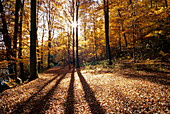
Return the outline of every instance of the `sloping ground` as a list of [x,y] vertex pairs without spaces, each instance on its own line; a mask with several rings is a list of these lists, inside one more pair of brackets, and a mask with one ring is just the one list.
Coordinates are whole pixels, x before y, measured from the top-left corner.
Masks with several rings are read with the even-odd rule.
[[[35,113],[45,113],[49,114],[58,113],[78,113],[82,114],[91,113],[97,113],[101,114],[108,113],[146,113],[151,113],[155,112],[163,114],[166,113],[170,113],[170,108],[169,110],[170,102],[170,84],[169,86],[170,78],[170,73],[156,73],[136,72],[129,69],[115,69],[107,70],[107,69],[87,70],[89,71],[77,69],[68,70],[64,68],[58,67],[54,67],[39,75],[39,78],[26,84],[13,89],[9,89],[0,94],[0,113],[6,113],[6,112],[14,114],[17,113],[28,113],[32,114]],[[160,82],[164,79],[165,83]]]

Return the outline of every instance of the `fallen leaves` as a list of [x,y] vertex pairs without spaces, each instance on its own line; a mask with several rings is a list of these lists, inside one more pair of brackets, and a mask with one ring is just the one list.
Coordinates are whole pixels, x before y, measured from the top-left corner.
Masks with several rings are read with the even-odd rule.
[[[35,103],[36,102],[41,105],[42,105],[39,113],[65,113],[66,108],[69,108],[69,106],[73,106],[73,113],[92,113],[98,110],[94,108],[100,107],[107,113],[116,113],[114,112],[121,113],[170,113],[170,108],[169,110],[170,102],[170,92],[169,85],[165,85],[157,83],[150,79],[146,80],[139,77],[131,78],[127,78],[128,74],[131,74],[131,72],[127,70],[125,75],[119,72],[111,72],[96,74],[91,75],[91,72],[84,71],[80,72],[83,77],[79,77],[76,70],[73,77],[71,77],[72,74],[70,70],[63,79],[59,78],[63,76],[58,73],[56,72],[54,67],[48,76],[48,72],[45,74],[41,74],[41,78],[35,80],[19,87],[7,90],[0,94],[0,113],[12,113],[18,110],[22,110],[23,113],[28,113],[37,106]],[[61,71],[57,69],[62,74],[66,69],[61,70]],[[57,74],[61,75],[57,77],[58,78],[53,79]],[[90,106],[94,103],[94,107]],[[80,82],[80,78],[83,78]],[[51,81],[49,80],[54,79]]]

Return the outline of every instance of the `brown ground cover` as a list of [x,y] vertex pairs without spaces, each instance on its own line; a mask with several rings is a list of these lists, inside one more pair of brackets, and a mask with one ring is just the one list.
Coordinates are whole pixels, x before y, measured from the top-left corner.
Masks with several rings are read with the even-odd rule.
[[13,113],[11,114],[20,113],[31,113],[29,114],[38,113],[44,113],[48,114],[59,113],[78,113],[82,114],[91,113],[95,114],[114,113],[159,113],[161,114],[166,113],[170,113],[170,83],[170,74],[167,72],[153,72],[135,71],[131,69],[126,68],[104,69],[86,70],[80,69],[73,69],[69,70],[66,68],[58,67],[54,67],[40,74],[39,73],[39,78],[28,83],[15,88],[9,89],[5,91],[0,94],[0,114],[7,113]]

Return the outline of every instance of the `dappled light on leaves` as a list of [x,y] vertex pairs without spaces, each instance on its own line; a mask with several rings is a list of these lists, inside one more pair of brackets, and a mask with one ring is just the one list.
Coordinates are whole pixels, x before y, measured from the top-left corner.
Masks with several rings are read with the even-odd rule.
[[169,42],[170,37],[169,33],[170,19],[169,9],[170,3],[168,0],[0,0],[0,114],[7,113],[34,113],[63,113],[68,114],[79,113],[81,114],[88,113],[96,114],[125,113],[129,114],[134,113],[159,113],[161,114],[170,113],[169,105],[170,93],[170,64]]
[[[115,112],[124,113],[157,113],[155,112],[164,113],[169,113],[169,98],[170,100],[169,91],[169,85],[158,84],[157,82],[143,79],[140,78],[140,74],[134,72],[133,73],[137,75],[136,78],[128,78],[125,74],[131,74],[132,72],[130,69],[123,69],[127,72],[120,72],[119,69],[115,69],[114,72],[108,69],[107,68],[107,73],[103,72],[97,72],[103,69],[89,70],[72,70],[62,69],[55,67],[48,70],[44,73],[40,74],[42,78],[39,78],[22,86],[12,89],[4,91],[0,96],[1,100],[0,108],[2,113],[9,112],[23,112],[21,113],[31,112],[35,110],[40,111],[40,113],[65,113],[71,105],[74,113],[92,113],[100,111],[104,111],[106,113],[111,113]],[[51,74],[53,72],[54,76],[46,76],[46,74]],[[65,75],[66,71],[68,73]],[[169,80],[169,78],[166,79]]]

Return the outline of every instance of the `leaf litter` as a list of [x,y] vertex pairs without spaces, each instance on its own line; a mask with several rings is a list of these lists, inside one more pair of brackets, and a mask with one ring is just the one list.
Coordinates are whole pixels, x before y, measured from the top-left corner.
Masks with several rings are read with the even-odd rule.
[[[98,114],[107,113],[107,114],[114,113],[157,113],[166,114],[170,113],[170,85],[159,83],[155,78],[156,74],[147,73],[143,72],[138,73],[127,69],[115,70],[111,72],[101,72],[91,71],[76,69],[73,71],[65,68],[55,67],[50,69],[43,73],[39,74],[39,78],[28,83],[15,88],[9,89],[5,91],[0,94],[0,113],[44,113],[48,114],[55,113],[61,114],[66,113],[78,113],[82,114],[91,113],[100,113]],[[163,80],[170,81],[170,75],[166,74],[166,79]],[[157,75],[165,75],[160,73]],[[146,78],[142,78],[143,75]]]

